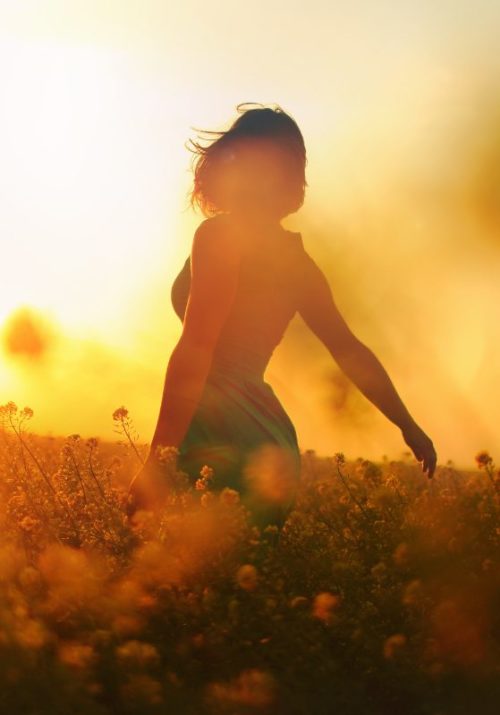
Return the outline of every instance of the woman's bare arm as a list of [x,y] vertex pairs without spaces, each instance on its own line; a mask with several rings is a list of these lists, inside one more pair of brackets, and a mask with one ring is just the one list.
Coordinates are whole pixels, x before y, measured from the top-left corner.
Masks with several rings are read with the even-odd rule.
[[167,368],[161,405],[156,428],[151,444],[151,454],[158,445],[178,447],[185,435],[202,394],[211,364],[215,345],[230,308],[236,288],[239,259],[237,247],[222,222],[208,219],[199,226],[194,236],[191,255],[191,287],[183,323],[182,333],[170,357]]
[[431,441],[420,429],[404,404],[385,369],[373,352],[355,336],[340,313],[333,298],[329,284],[324,274],[307,252],[304,252],[304,259],[301,264],[302,289],[300,295],[298,311],[306,323],[323,343],[342,370],[360,390],[386,417],[400,428],[406,441],[412,448],[417,459],[424,460],[423,470],[429,469],[429,477],[433,474],[436,462],[436,455]]

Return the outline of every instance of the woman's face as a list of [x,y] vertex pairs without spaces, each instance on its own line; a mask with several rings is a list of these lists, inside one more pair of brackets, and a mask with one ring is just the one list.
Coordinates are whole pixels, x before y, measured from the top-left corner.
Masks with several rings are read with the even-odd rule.
[[285,184],[285,171],[282,150],[269,140],[256,139],[242,141],[227,150],[220,160],[217,182],[217,189],[222,199],[221,203],[232,213],[258,220],[281,216]]

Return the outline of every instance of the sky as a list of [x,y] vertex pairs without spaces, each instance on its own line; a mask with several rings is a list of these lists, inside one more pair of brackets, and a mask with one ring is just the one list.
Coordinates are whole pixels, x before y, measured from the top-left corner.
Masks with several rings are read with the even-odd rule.
[[[500,336],[500,60],[497,48],[500,8],[497,2],[432,1],[276,2],[263,3],[123,1],[0,0],[0,405],[10,401],[35,410],[30,429],[43,434],[71,434],[116,439],[112,414],[119,405],[128,407],[141,441],[150,442],[156,425],[166,367],[182,328],[170,302],[170,286],[190,251],[193,232],[204,217],[188,206],[192,156],[185,144],[201,129],[228,129],[241,102],[277,103],[297,121],[306,142],[308,188],[303,208],[283,221],[284,227],[301,232],[305,247],[327,275],[336,303],[353,331],[379,358],[413,417],[433,440],[439,463],[473,468],[475,454],[485,448],[500,462],[500,364],[496,354]],[[398,429],[344,375],[324,347],[296,315],[265,374],[296,426],[301,447],[327,456],[341,450],[347,458],[398,459],[407,448]]]

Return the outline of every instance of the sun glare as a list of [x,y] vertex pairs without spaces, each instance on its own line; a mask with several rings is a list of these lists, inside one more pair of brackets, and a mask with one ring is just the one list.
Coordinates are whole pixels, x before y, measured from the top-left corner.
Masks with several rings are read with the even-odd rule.
[[104,325],[108,335],[121,320],[121,312],[127,305],[126,287],[144,282],[145,272],[157,269],[144,249],[143,237],[155,239],[165,258],[175,243],[163,237],[174,234],[165,230],[167,213],[176,201],[180,190],[167,184],[180,171],[176,154],[168,160],[159,152],[146,123],[153,116],[155,96],[147,95],[141,111],[134,102],[140,82],[129,67],[126,53],[85,46],[10,41],[0,44],[0,64],[14,68],[14,72],[1,72],[5,108],[0,115],[0,134],[2,145],[2,170],[8,202],[1,218],[2,236],[6,238],[5,277],[0,286],[0,318],[2,322],[20,303],[52,311],[66,326]]

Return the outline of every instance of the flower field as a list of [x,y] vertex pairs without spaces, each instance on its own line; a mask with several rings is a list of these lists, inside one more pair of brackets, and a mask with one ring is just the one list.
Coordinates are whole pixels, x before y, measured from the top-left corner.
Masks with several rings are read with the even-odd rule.
[[0,407],[0,523],[0,713],[41,715],[51,714],[280,715],[444,715],[500,713],[500,473],[487,451],[475,454],[476,470],[458,471],[451,462],[438,466],[431,481],[408,452],[398,461],[347,460],[340,451],[327,458],[305,450],[298,500],[282,531],[252,526],[235,490],[217,490],[217,475],[207,466],[194,487],[175,466],[175,449],[166,447],[160,454],[172,492],[159,516],[142,510],[129,519],[126,510],[127,485],[146,457],[147,447],[139,443],[127,410],[119,407],[112,416],[121,439],[113,443],[71,435],[64,439],[38,436],[27,428],[33,413],[10,402]]

